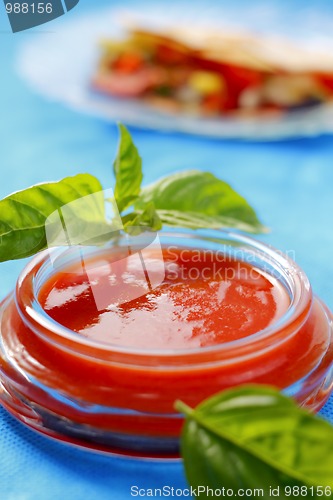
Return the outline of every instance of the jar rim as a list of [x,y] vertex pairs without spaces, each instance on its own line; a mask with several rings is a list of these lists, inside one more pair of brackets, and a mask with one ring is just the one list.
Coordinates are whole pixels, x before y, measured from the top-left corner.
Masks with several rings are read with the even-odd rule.
[[[48,265],[51,253],[54,256],[68,251],[68,247],[55,248],[46,250],[35,256],[22,271],[17,281],[15,292],[15,299],[21,318],[36,334],[48,339],[52,336],[52,340],[65,349],[78,352],[89,357],[93,356],[118,355],[133,357],[154,358],[164,360],[171,358],[206,358],[217,353],[230,354],[234,361],[233,353],[238,357],[252,351],[255,345],[261,353],[265,349],[274,347],[277,341],[284,341],[298,329],[306,321],[312,301],[312,291],[308,278],[304,272],[291,258],[275,248],[252,237],[239,232],[227,230],[204,230],[196,231],[162,230],[158,234],[164,238],[178,239],[185,242],[191,240],[221,244],[232,243],[245,246],[248,250],[259,256],[279,269],[288,284],[291,298],[289,307],[281,317],[263,329],[248,336],[242,338],[208,346],[177,349],[154,349],[123,346],[95,340],[81,335],[53,320],[44,310],[38,300],[38,294],[35,289],[36,276],[43,265]],[[272,340],[271,344],[267,346],[267,339]],[[188,248],[184,243],[181,248]]]

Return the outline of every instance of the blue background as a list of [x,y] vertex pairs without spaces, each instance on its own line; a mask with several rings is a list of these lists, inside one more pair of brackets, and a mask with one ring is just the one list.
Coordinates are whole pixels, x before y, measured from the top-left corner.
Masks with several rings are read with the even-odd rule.
[[[333,309],[333,266],[332,261],[333,239],[332,221],[333,207],[333,136],[325,135],[315,138],[265,143],[208,139],[173,133],[162,133],[131,128],[131,132],[143,158],[145,182],[149,182],[164,174],[187,168],[209,170],[229,182],[253,204],[265,224],[271,227],[272,232],[263,239],[281,249],[294,252],[296,260],[304,269],[309,277],[316,293]],[[38,36],[43,44],[43,29],[53,29],[55,34],[63,19],[54,20],[51,26],[13,35],[3,8],[0,4],[0,113],[0,197],[37,182],[54,180],[80,172],[90,172],[100,178],[107,188],[112,181],[112,162],[117,143],[116,126],[73,111],[34,94],[15,73],[15,58],[19,45],[29,38]],[[103,499],[129,499],[131,485],[154,488],[169,485],[175,488],[185,487],[186,483],[180,463],[156,463],[100,456],[67,447],[48,440],[25,428],[0,409],[0,498],[4,500]],[[13,287],[16,277],[24,262],[7,262],[0,265],[0,297],[4,296]],[[81,0],[78,6],[66,16],[72,16],[110,2]],[[327,9],[329,15],[333,16],[333,7],[329,7],[329,2],[316,2],[316,6]],[[333,417],[333,400],[323,410],[324,415]],[[294,1],[293,9],[301,2]]]

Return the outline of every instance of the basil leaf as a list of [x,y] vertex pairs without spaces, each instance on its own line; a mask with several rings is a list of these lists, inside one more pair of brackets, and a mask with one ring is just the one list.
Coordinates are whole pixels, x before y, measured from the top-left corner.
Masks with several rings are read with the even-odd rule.
[[[232,228],[248,232],[257,232],[258,230],[256,227],[240,220],[225,216],[211,216],[199,213],[200,212],[183,212],[176,210],[157,210],[160,220],[165,224],[169,226],[197,229],[204,228],[209,229]],[[262,232],[264,229],[261,225]]]
[[146,207],[141,213],[133,212],[121,218],[124,225],[124,230],[128,233],[132,235],[136,235],[140,234],[145,231],[157,231],[162,228],[162,224],[160,219],[156,211],[153,203],[149,203]]
[[133,142],[130,134],[124,125],[120,124],[119,127],[120,137],[120,141],[116,158],[113,165],[116,182],[114,193],[119,212],[121,212],[131,205],[139,194],[143,176],[142,171],[142,161],[137,149]]
[[[186,413],[187,419],[182,432],[181,447],[187,478],[192,486],[206,485],[212,488],[227,487],[237,492],[238,488],[262,488],[265,492],[264,498],[269,498],[269,487],[280,487],[279,498],[287,498],[284,487],[298,485],[329,487],[333,488],[333,427],[327,422],[298,407],[294,401],[281,394],[278,390],[263,386],[243,386],[220,393],[205,401],[193,410],[180,402],[176,402],[177,409]],[[305,498],[317,497],[309,489]],[[205,493],[200,498],[206,498]]]
[[[58,182],[40,184],[12,194],[0,201],[0,211],[1,215],[0,226],[0,262],[28,257],[47,247],[46,245],[45,222],[49,215],[64,205],[82,197],[102,190],[101,184],[94,176],[87,174],[80,174],[73,177],[68,177]],[[88,210],[90,222],[95,218],[97,224],[104,220],[103,206],[95,203],[90,205]]]
[[[212,218],[209,227],[224,227],[227,222],[228,227],[237,227],[241,224],[246,224],[246,231],[257,232],[266,231],[258,219],[255,212],[245,199],[232,189],[229,185],[208,172],[203,172],[191,170],[174,174],[164,178],[142,189],[139,198],[135,204],[136,208],[142,208],[146,203],[153,201],[157,210],[175,211],[189,215],[193,222],[185,227],[206,227],[207,219],[200,219],[199,214]],[[161,218],[166,224],[176,225],[176,217],[169,217],[167,222],[167,213],[164,221],[163,213],[159,212]],[[196,223],[194,223],[194,214],[198,214]],[[227,218],[218,220],[219,217]]]

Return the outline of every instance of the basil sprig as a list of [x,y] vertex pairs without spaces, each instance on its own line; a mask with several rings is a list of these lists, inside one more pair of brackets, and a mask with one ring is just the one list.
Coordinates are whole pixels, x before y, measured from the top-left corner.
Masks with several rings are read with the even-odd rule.
[[133,142],[130,134],[124,125],[120,124],[119,126],[120,138],[118,150],[113,166],[116,183],[114,193],[118,209],[120,213],[130,206],[137,198],[139,194],[143,177],[142,168],[142,161],[137,149]]
[[[208,172],[186,171],[171,175],[145,187],[141,187],[143,176],[141,159],[129,133],[125,126],[119,124],[120,138],[118,150],[113,167],[115,178],[114,196],[125,232],[136,234],[141,231],[158,230],[162,228],[162,224],[195,229],[200,228],[235,228],[250,232],[265,232],[254,211],[246,201],[227,184]],[[0,262],[30,256],[47,247],[45,223],[49,215],[66,205],[85,196],[99,192],[103,189],[98,179],[89,174],[81,174],[55,182],[40,184],[12,194],[0,201]],[[91,200],[91,205],[76,215],[83,220],[78,221],[78,231],[93,224],[97,227],[102,227],[105,235],[105,224],[110,224],[110,238],[116,234],[111,229],[111,222],[106,219],[106,212],[100,202],[95,205]]]
[[164,224],[171,226],[192,228],[193,229],[230,227],[250,232],[261,232],[265,230],[259,221],[253,209],[244,198],[234,191],[230,185],[215,177],[212,173],[193,170],[187,170],[163,178],[143,188],[136,203],[136,207],[141,207],[150,202],[154,203],[157,213]]
[[[66,204],[85,196],[101,191],[102,187],[97,178],[88,174],[80,174],[73,177],[68,177],[56,182],[39,184],[24,190],[13,193],[0,201],[0,262],[28,257],[47,247],[45,223],[50,214]],[[96,204],[89,207],[89,222],[104,220],[104,209]],[[82,214],[83,218],[88,214]]]
[[[264,498],[270,498],[270,488],[279,488],[279,499],[290,498],[290,486],[307,486],[302,491],[302,498],[317,498],[326,486],[325,498],[330,497],[330,487],[333,492],[333,428],[329,423],[301,408],[290,398],[286,397],[276,389],[267,386],[249,385],[227,390],[208,399],[199,405],[196,409],[192,409],[178,400],[175,405],[178,410],[186,415],[186,420],[182,431],[181,448],[187,478],[192,487],[197,488],[202,485],[215,489],[228,488],[237,493],[238,489],[248,489],[261,488],[264,492]],[[199,498],[207,498],[204,492]]]

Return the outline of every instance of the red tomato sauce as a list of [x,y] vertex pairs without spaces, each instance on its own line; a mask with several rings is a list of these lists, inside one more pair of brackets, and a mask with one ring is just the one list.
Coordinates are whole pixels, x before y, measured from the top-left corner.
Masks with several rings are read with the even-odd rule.
[[[240,339],[262,330],[284,314],[289,304],[288,294],[279,282],[262,271],[247,264],[216,253],[193,250],[163,249],[165,277],[160,285],[152,289],[142,279],[142,269],[140,260],[129,269],[122,260],[110,262],[110,266],[105,263],[105,257],[95,264],[88,276],[80,265],[55,275],[42,289],[39,299],[45,311],[57,322],[85,337],[120,346],[151,349],[181,349],[205,347]],[[99,292],[113,300],[102,310],[98,310],[93,296],[97,286]],[[154,254],[145,258],[147,268],[154,266]],[[139,297],[131,300],[133,289],[138,290]]]
[[[178,437],[182,423],[181,419],[173,417],[175,400],[180,399],[193,407],[209,396],[232,386],[247,383],[264,383],[286,388],[301,380],[316,368],[316,379],[299,390],[297,398],[317,408],[329,395],[321,391],[318,402],[309,403],[316,385],[320,384],[332,361],[332,351],[327,321],[322,305],[310,296],[307,308],[289,324],[287,329],[277,328],[273,336],[262,337],[257,333],[275,323],[287,312],[291,300],[284,284],[253,265],[212,252],[166,247],[162,251],[166,274],[161,283],[154,287],[142,278],[142,266],[127,266],[113,254],[96,257],[89,264],[89,276],[78,263],[53,274],[41,288],[38,299],[48,316],[72,331],[70,337],[61,336],[41,324],[35,328],[29,326],[18,312],[15,301],[11,301],[3,313],[3,343],[20,370],[13,371],[9,362],[3,360],[3,370],[15,385],[15,397],[19,393],[35,407],[75,423],[115,432],[137,435]],[[155,255],[153,251],[145,257],[146,268],[154,267]],[[107,298],[102,308],[97,306],[96,291]],[[140,412],[133,414],[109,411],[110,407]],[[22,373],[27,374],[39,382],[30,384]],[[25,282],[31,280],[28,272]]]

